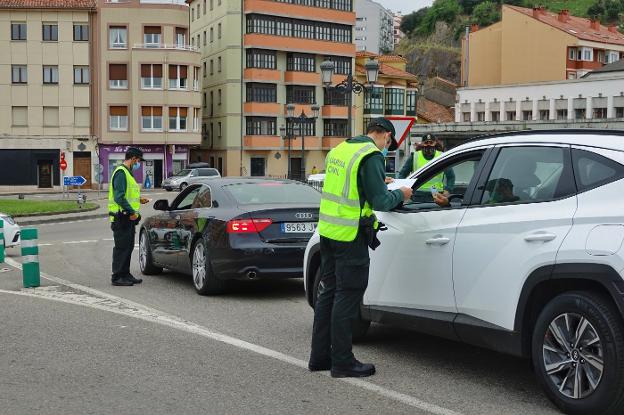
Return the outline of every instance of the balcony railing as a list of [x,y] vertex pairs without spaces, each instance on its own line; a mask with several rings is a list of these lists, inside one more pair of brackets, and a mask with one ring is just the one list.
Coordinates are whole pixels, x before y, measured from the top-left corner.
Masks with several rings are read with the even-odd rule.
[[[139,2],[142,4],[160,4],[173,5],[188,6],[185,0],[140,0]],[[104,3],[109,4],[127,4],[132,2],[134,0],[104,0]]]
[[133,49],[157,49],[178,50],[182,50],[194,52],[199,52],[199,48],[195,46],[191,45],[182,45],[176,44],[170,45],[164,44],[146,43],[133,44]]

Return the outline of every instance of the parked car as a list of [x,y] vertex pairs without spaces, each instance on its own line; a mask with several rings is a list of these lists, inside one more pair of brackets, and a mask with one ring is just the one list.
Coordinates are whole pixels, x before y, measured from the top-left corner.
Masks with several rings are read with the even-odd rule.
[[308,185],[288,180],[253,178],[204,178],[202,182],[189,185],[169,206],[167,200],[157,200],[153,207],[162,212],[145,220],[140,229],[139,246],[140,269],[146,275],[158,274],[165,268],[192,275],[196,291],[201,294],[216,294],[224,291],[227,279],[252,280],[258,278],[300,278],[303,274],[303,256],[306,245],[316,227],[321,194]]
[[[567,131],[516,133],[472,141],[451,150],[413,174],[416,179],[413,199],[390,212],[376,212],[377,216],[387,229],[378,233],[382,245],[372,252],[369,281],[354,334],[363,337],[371,321],[393,324],[519,356],[531,358],[537,378],[548,396],[563,412],[570,414],[624,414],[624,214],[622,210],[624,189],[624,131]],[[308,301],[313,306],[317,293],[320,276],[319,236],[314,234],[306,249],[304,279]],[[433,202],[430,191],[424,184],[450,167],[455,171],[456,183],[450,194],[451,207],[440,207]]]
[[0,212],[0,218],[3,222],[4,246],[7,247],[12,247],[18,245],[20,242],[20,236],[21,228],[14,220],[11,216]]
[[209,177],[216,178],[221,176],[218,170],[214,168],[193,168],[189,169],[185,169],[162,181],[162,187],[169,192],[175,189],[180,190],[184,190],[189,184],[193,183],[196,179]]

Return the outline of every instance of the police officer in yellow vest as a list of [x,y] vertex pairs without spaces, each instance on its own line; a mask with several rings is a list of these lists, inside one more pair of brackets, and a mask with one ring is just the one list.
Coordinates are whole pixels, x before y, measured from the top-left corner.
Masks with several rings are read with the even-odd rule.
[[[437,149],[437,143],[433,136],[428,133],[423,139],[415,151],[408,157],[400,171],[398,177],[402,179],[407,177],[413,172],[419,169],[436,158],[440,157],[444,153]],[[449,192],[453,189],[455,181],[455,175],[452,169],[448,169],[444,173],[434,177],[428,182],[420,187],[428,189],[434,187],[440,192],[444,191]]]
[[143,153],[139,148],[129,147],[126,152],[124,162],[115,169],[109,181],[108,208],[114,239],[112,270],[112,285],[119,286],[131,286],[143,281],[131,275],[130,270],[130,263],[135,241],[135,227],[140,221],[140,205],[148,202],[149,200],[140,196],[140,189],[131,172],[140,168],[140,163],[143,159]]
[[344,141],[329,152],[326,159],[326,173],[321,200],[318,229],[320,235],[321,277],[315,309],[311,353],[308,367],[310,371],[331,370],[332,377],[365,377],[375,373],[375,366],[357,361],[352,352],[352,323],[357,318],[364,292],[368,282],[369,260],[369,245],[374,249],[379,243],[375,235],[378,225],[373,210],[389,211],[411,197],[413,189],[405,187],[389,192],[385,183],[385,167],[383,151],[396,149],[395,130],[391,122],[383,118],[372,119],[367,128],[367,134]]

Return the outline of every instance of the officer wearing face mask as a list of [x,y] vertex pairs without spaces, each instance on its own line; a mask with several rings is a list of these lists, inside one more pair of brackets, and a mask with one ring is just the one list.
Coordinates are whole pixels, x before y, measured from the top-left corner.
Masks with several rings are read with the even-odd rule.
[[[417,146],[417,150],[409,156],[399,173],[398,177],[402,179],[407,177],[413,172],[421,168],[431,161],[441,156],[443,152],[438,150],[439,144],[432,135],[428,134],[423,139],[421,143]],[[438,191],[447,194],[452,193],[455,181],[455,175],[452,169],[447,169],[444,173],[434,177],[422,187],[427,188],[435,187]]]
[[130,270],[130,263],[135,241],[135,226],[140,222],[140,205],[148,202],[150,200],[140,196],[140,188],[133,176],[133,172],[139,169],[143,160],[143,153],[140,149],[130,146],[126,152],[124,162],[114,170],[110,180],[108,200],[109,215],[114,238],[112,269],[112,285],[119,286],[131,286],[143,281],[131,275]]

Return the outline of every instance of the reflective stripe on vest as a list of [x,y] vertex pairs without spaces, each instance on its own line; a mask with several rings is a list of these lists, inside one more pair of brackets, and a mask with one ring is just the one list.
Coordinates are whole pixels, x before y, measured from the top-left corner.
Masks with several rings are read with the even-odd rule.
[[[124,172],[126,179],[126,187],[125,198],[128,202],[133,210],[138,213],[140,209],[140,188],[132,175],[125,166],[121,165],[114,170],[109,183],[108,206],[109,213],[115,214],[123,210],[122,207],[115,202],[114,198],[113,179],[116,173],[120,170]],[[110,216],[110,221],[114,222],[114,216]]]
[[362,207],[357,186],[357,176],[360,164],[364,157],[379,150],[376,146],[370,143],[353,143],[343,142],[329,152],[326,159],[326,173],[321,200],[318,229],[319,234],[333,240],[348,242],[356,238],[361,217],[368,217],[373,215],[373,210],[366,201]]
[[[413,171],[416,171],[435,159],[439,157],[444,153],[436,151],[432,159],[426,159],[422,151],[418,151],[413,154]],[[429,189],[434,186],[438,191],[442,191],[444,188],[444,175],[445,174],[441,173],[431,178],[428,182],[427,182],[420,186],[421,189]]]

